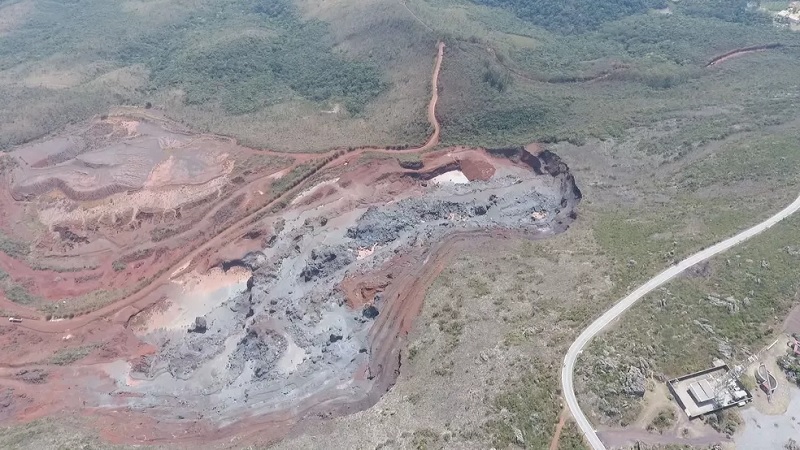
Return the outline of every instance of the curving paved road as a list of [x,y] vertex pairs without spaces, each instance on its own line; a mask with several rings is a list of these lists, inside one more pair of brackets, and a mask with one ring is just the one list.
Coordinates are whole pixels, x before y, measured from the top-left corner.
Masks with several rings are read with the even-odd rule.
[[580,408],[575,394],[573,376],[576,360],[586,346],[591,340],[637,301],[647,294],[690,267],[747,240],[771,227],[800,209],[800,196],[793,203],[766,220],[736,235],[701,251],[668,268],[626,296],[596,320],[580,334],[570,347],[565,357],[562,369],[561,383],[567,405],[573,416],[578,426],[593,450],[606,450],[605,446],[597,435],[592,425]]

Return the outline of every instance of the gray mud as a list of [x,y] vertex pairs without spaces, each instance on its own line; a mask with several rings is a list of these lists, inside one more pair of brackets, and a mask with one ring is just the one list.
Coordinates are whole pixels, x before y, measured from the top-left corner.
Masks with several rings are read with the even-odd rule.
[[[160,329],[141,337],[159,349],[155,355],[139,361],[116,374],[119,390],[139,394],[128,397],[129,406],[138,410],[146,408],[171,420],[209,419],[222,426],[246,415],[268,413],[291,408],[312,398],[343,400],[363,404],[376,382],[366,371],[370,356],[368,332],[385,305],[382,299],[364,310],[349,309],[338,286],[347,274],[368,273],[410,247],[427,246],[456,231],[502,229],[543,232],[563,229],[570,219],[580,194],[568,173],[535,174],[525,168],[511,167],[498,172],[493,179],[462,185],[419,185],[423,195],[401,199],[387,205],[373,205],[341,212],[325,205],[304,211],[291,210],[283,214],[284,225],[270,246],[243,259],[253,269],[253,278],[246,289],[224,302],[204,316],[206,329],[198,331]],[[359,260],[357,251],[374,248],[374,254]]]

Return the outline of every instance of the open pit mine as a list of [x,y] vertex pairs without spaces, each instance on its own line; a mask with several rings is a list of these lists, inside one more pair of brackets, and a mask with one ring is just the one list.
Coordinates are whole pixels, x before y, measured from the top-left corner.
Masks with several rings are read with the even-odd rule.
[[406,338],[422,308],[427,289],[454,254],[472,249],[477,241],[512,237],[540,239],[565,231],[575,217],[581,194],[567,166],[553,153],[536,145],[505,149],[437,148],[439,128],[435,115],[436,83],[444,47],[440,44],[428,114],[435,131],[424,146],[404,149],[354,148],[311,154],[283,153],[247,148],[228,138],[196,133],[166,119],[154,110],[125,108],[0,155],[0,311],[0,347],[0,422],[10,424],[53,415],[83,416],[106,441],[132,443],[183,443],[278,441],[307,420],[321,420],[370,408],[393,385],[402,369]]
[[[275,163],[260,171],[239,166],[256,157],[271,157],[218,138],[186,134],[144,119],[111,117],[71,136],[18,149],[5,158],[14,159],[4,176],[3,235],[7,243],[32,242],[29,249],[1,254],[0,265],[5,274],[3,310],[23,322],[3,324],[0,335],[6,348],[0,382],[10,399],[4,418],[22,420],[68,410],[96,416],[109,440],[132,442],[157,442],[241,433],[256,426],[277,439],[306,417],[329,417],[368,408],[391,387],[402,367],[404,340],[422,306],[426,291],[450,256],[476,240],[501,238],[514,234],[536,239],[564,231],[572,220],[581,195],[566,165],[554,154],[536,147],[493,150],[454,148],[424,153],[412,163],[395,158],[392,150],[361,150],[324,155],[271,156]],[[281,182],[306,167],[319,168],[294,185]],[[15,302],[7,292],[25,291],[30,302]],[[116,150],[138,148],[134,155]]]

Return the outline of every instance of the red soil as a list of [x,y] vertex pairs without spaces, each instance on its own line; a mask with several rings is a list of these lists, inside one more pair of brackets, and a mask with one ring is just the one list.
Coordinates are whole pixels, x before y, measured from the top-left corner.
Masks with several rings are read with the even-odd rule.
[[[254,155],[287,158],[290,165],[233,171],[218,194],[193,200],[171,211],[132,211],[129,217],[101,217],[93,221],[64,223],[72,234],[28,226],[31,212],[63,201],[62,185],[20,203],[12,198],[9,176],[0,192],[0,232],[33,244],[29,257],[14,259],[0,252],[0,267],[14,283],[21,284],[48,303],[59,302],[67,310],[77,300],[68,298],[110,290],[128,293],[81,311],[78,316],[58,321],[43,321],[45,314],[36,308],[13,303],[0,292],[0,309],[6,314],[25,318],[22,323],[0,322],[0,345],[7,350],[0,357],[0,386],[13,390],[13,399],[6,411],[8,421],[24,421],[57,412],[90,416],[105,439],[116,442],[206,444],[233,436],[247,443],[271,442],[286,435],[301,417],[329,416],[370,407],[393,384],[401,364],[404,339],[421,309],[425,293],[452,256],[504,232],[454,234],[431,248],[416,248],[398,256],[372,273],[349,276],[340,286],[352,308],[361,308],[380,292],[386,305],[370,331],[371,357],[369,365],[352,374],[355,379],[366,377],[378,379],[368,397],[358,401],[314,397],[294,406],[292,410],[245,418],[223,428],[202,418],[167,423],[142,412],[124,407],[127,393],[119,391],[98,365],[120,359],[134,363],[155,350],[136,337],[133,328],[164,298],[174,277],[196,269],[198,273],[262,247],[272,232],[276,214],[294,196],[308,188],[308,178],[317,173],[337,173],[339,181],[314,193],[291,207],[308,208],[323,199],[347,193],[350,185],[382,185],[380,198],[371,197],[370,202],[391,201],[420,187],[414,179],[426,179],[448,170],[461,169],[470,180],[488,180],[499,163],[481,149],[456,148],[424,153],[438,145],[440,128],[436,115],[439,75],[445,47],[440,43],[432,77],[433,89],[427,115],[435,131],[422,146],[403,150],[364,148],[348,151],[336,149],[324,154],[286,154],[242,148],[232,140],[204,135],[195,136],[221,146],[233,161],[240,162]],[[394,158],[359,164],[359,157],[366,151],[389,154],[422,153],[422,169],[402,169]],[[312,163],[318,167],[283,192],[269,192],[279,173],[286,174],[299,165]],[[128,115],[173,133],[187,133],[150,111],[126,112],[126,116],[111,117],[110,121],[125,122]],[[78,348],[87,349],[89,355],[64,367],[54,366],[50,358]],[[525,153],[512,164],[549,169],[547,161]],[[40,383],[19,381],[19,370],[44,370],[47,375]],[[31,262],[63,263],[71,271],[33,270]],[[94,207],[98,203],[72,200],[74,208]],[[154,233],[166,227],[176,231],[159,240]],[[123,200],[130,193],[103,199],[107,203]],[[368,197],[371,193],[354,193],[354,198]],[[97,408],[86,407],[87,403],[105,405]],[[126,254],[124,268],[118,261]],[[82,268],[90,260],[94,268]]]
[[730,59],[746,55],[747,54],[780,48],[783,45],[779,43],[771,43],[769,44],[758,45],[745,47],[733,50],[717,56],[711,59],[706,65],[706,67],[716,66]]

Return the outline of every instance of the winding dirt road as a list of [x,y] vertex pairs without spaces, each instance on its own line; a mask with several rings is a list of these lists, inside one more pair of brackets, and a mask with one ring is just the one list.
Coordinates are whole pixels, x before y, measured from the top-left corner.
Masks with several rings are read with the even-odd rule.
[[[296,158],[296,162],[290,169],[296,167],[300,161],[306,162],[311,161],[325,162],[303,177],[297,185],[283,193],[270,202],[246,215],[216,235],[192,250],[178,262],[161,271],[161,275],[137,291],[126,297],[85,315],[72,319],[56,321],[46,321],[41,313],[33,309],[12,302],[0,295],[0,309],[25,318],[24,323],[11,323],[0,320],[0,326],[16,326],[42,333],[61,333],[78,330],[95,321],[113,316],[126,308],[130,308],[129,317],[148,307],[160,299],[153,295],[157,290],[192,267],[196,258],[209,250],[226,245],[242,234],[269,210],[296,193],[308,187],[304,183],[318,171],[340,165],[352,160],[367,151],[391,154],[406,154],[421,153],[436,147],[439,143],[441,127],[436,115],[436,108],[438,101],[438,83],[444,54],[445,44],[439,41],[437,54],[432,74],[432,90],[428,108],[428,119],[434,130],[422,146],[399,150],[371,147],[363,147],[348,151],[341,149],[334,149],[322,154],[314,153],[304,153],[296,154],[263,150],[262,154],[270,154],[283,157],[288,156]],[[263,181],[263,177],[249,183],[233,193],[231,198],[239,192],[246,192],[252,185]]]
[[561,383],[567,405],[573,416],[578,426],[593,450],[605,450],[607,446],[601,441],[591,423],[581,409],[574,390],[574,370],[577,359],[589,342],[632,306],[640,299],[687,269],[699,263],[731,248],[763,232],[789,216],[800,210],[800,196],[793,203],[766,220],[734,236],[692,255],[660,273],[622,299],[585,329],[571,345],[565,357],[562,369]]

